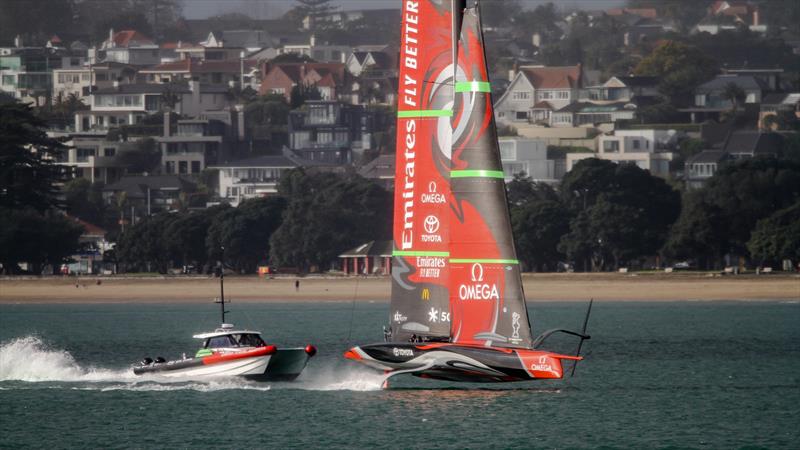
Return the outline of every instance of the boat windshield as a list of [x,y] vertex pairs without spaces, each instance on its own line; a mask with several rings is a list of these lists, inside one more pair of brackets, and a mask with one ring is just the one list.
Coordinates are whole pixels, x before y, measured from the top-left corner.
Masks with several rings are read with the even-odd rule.
[[257,347],[266,346],[265,342],[261,339],[259,335],[255,334],[242,334],[237,337],[239,346]]
[[229,335],[223,335],[221,336],[216,336],[208,339],[206,343],[205,348],[224,348],[237,347],[239,344]]

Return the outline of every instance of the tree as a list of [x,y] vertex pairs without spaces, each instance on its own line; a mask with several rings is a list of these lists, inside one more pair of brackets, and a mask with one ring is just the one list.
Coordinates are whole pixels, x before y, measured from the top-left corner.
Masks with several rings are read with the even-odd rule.
[[144,270],[149,272],[154,270],[160,273],[166,273],[172,264],[172,257],[169,244],[165,238],[165,230],[179,217],[166,212],[157,215],[146,217],[122,233],[118,240],[116,250],[119,261],[125,263],[129,271],[139,271]]
[[318,28],[322,28],[327,24],[329,14],[335,11],[338,7],[331,4],[329,0],[295,0],[300,4],[285,14],[285,19],[294,21],[299,26],[302,21],[306,19],[309,21],[308,28],[315,32]]
[[274,265],[296,267],[303,271],[309,271],[313,266],[324,270],[342,251],[367,241],[386,238],[390,235],[391,195],[376,184],[356,175],[343,176],[331,173],[306,174],[301,168],[284,174],[279,185],[279,193],[287,198],[288,204],[282,223],[271,238],[270,262]]
[[85,178],[77,178],[66,183],[63,189],[66,209],[68,213],[83,220],[93,224],[102,225],[105,208],[105,204],[102,197],[101,186],[100,182],[93,184]]
[[267,197],[243,201],[237,208],[228,208],[219,212],[211,222],[206,240],[206,248],[210,259],[217,260],[222,260],[224,246],[224,264],[239,272],[246,273],[254,273],[259,263],[266,262],[270,253],[271,237],[281,223],[287,201],[281,197]]
[[675,106],[682,106],[691,103],[693,90],[701,84],[713,78],[718,71],[718,63],[696,47],[675,41],[667,41],[654,49],[652,53],[643,59],[637,66],[633,72],[637,75],[660,77],[661,81],[659,87],[660,92]]
[[54,163],[63,155],[66,147],[58,141],[48,137],[44,130],[47,124],[35,115],[30,106],[17,103],[0,104],[0,206],[16,209],[28,207],[41,211],[60,205],[56,184],[65,181],[64,169]]
[[766,218],[759,221],[756,226],[747,245],[752,257],[764,264],[770,262],[777,263],[784,259],[789,259],[795,262],[800,261],[800,200],[793,205],[778,211]]
[[208,252],[206,246],[206,241],[211,224],[219,214],[232,209],[227,206],[215,206],[204,210],[181,213],[167,227],[164,231],[164,240],[167,244],[168,248],[173,260],[176,265],[188,265],[193,264],[200,268],[208,261]]
[[695,259],[701,268],[708,269],[716,267],[722,256],[728,249],[725,224],[719,208],[707,202],[704,191],[689,191],[684,195],[680,216],[671,228],[668,240],[665,244],[663,251],[666,256],[678,259]]
[[606,265],[606,260],[611,259],[615,267],[624,262],[630,262],[643,257],[656,254],[666,241],[669,227],[678,217],[680,210],[680,195],[663,180],[632,164],[617,164],[603,160],[591,158],[578,162],[562,181],[561,197],[566,207],[570,209],[575,218],[570,224],[570,232],[561,238],[560,249],[576,260],[592,257],[596,270]]
[[729,82],[724,86],[722,94],[722,98],[731,102],[731,113],[735,116],[738,110],[739,104],[745,101],[746,95],[745,91],[741,87],[735,83]]
[[16,209],[0,207],[0,260],[5,274],[17,274],[22,272],[19,266],[22,262],[28,263],[28,273],[41,274],[45,264],[50,264],[55,273],[71,254],[76,253],[79,248],[79,238],[83,231],[82,227],[60,213],[55,211],[39,212],[32,208]]
[[151,138],[136,141],[134,148],[126,151],[121,151],[117,157],[117,159],[123,166],[127,167],[129,173],[151,173],[160,165],[161,159],[161,153],[158,149],[155,140]]
[[564,256],[562,252],[558,250],[558,243],[562,236],[569,232],[570,213],[558,201],[534,199],[512,209],[511,214],[511,222],[515,240],[518,258],[524,263],[527,268],[544,271],[553,270]]

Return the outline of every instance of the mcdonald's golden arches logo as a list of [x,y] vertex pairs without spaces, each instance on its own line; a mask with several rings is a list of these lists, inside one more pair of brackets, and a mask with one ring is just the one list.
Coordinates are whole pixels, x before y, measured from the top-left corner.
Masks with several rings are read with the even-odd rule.
[[431,300],[430,299],[430,292],[428,288],[424,288],[421,293],[421,299],[425,301]]

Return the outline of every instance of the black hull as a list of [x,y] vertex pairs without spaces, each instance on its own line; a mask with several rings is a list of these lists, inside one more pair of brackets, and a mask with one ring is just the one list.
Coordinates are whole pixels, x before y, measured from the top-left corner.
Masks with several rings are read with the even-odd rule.
[[445,343],[418,344],[403,342],[405,343],[385,343],[356,347],[346,353],[345,357],[352,359],[386,372],[389,377],[398,374],[408,373],[423,378],[436,379],[449,381],[486,383],[524,381],[543,379],[557,379],[563,376],[561,359],[573,359],[573,357],[530,349],[486,347]]

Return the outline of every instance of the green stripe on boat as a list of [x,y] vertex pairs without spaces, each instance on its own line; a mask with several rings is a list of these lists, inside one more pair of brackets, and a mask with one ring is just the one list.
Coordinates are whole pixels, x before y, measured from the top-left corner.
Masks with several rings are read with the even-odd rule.
[[392,254],[394,256],[420,256],[445,257],[449,257],[449,252],[425,251],[406,251],[394,250]]
[[202,357],[209,356],[213,354],[212,350],[208,349],[199,349],[195,356],[197,358]]
[[461,81],[456,83],[455,88],[455,92],[491,92],[491,87],[489,82],[485,81]]
[[397,116],[400,118],[413,118],[436,117],[452,117],[454,111],[450,110],[407,110],[405,111],[398,111]]
[[509,259],[465,259],[451,258],[449,261],[452,263],[478,263],[493,264],[491,263],[498,264],[519,264],[519,260]]
[[496,178],[503,179],[505,174],[502,171],[488,170],[454,170],[450,172],[451,178]]

